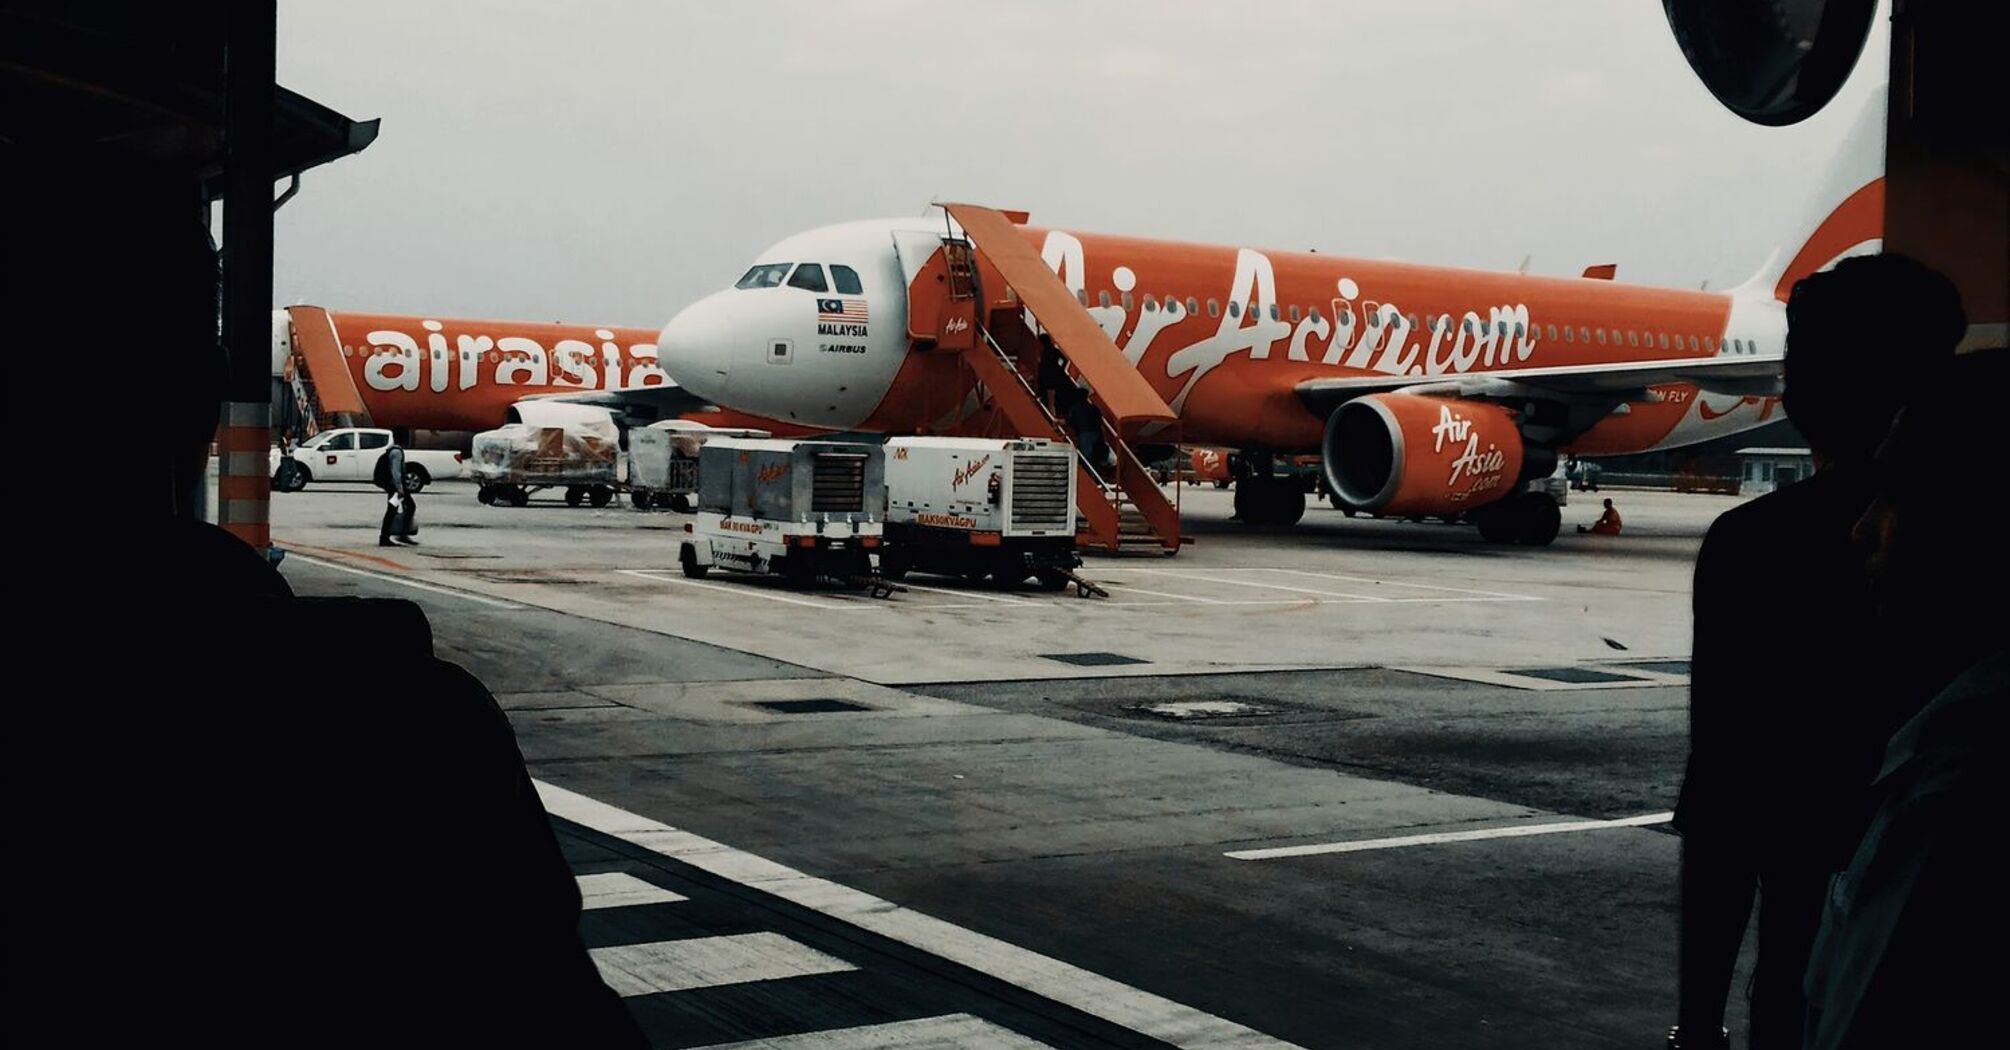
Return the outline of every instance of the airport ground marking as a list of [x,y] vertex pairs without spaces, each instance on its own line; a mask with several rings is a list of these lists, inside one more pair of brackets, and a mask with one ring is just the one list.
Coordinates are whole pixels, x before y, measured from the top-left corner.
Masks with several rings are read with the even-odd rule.
[[[968,598],[976,598],[995,603],[1024,606],[1042,606],[1046,604],[1013,597],[985,594],[970,590],[957,590],[916,584],[903,579],[898,581],[898,585],[910,590],[929,592]],[[932,606],[938,608],[944,606]]]
[[391,559],[355,551],[301,544],[274,539],[274,545],[289,554],[299,551],[309,551],[323,556],[370,563],[396,571],[405,571],[410,567]]
[[773,594],[760,587],[748,586],[739,587],[705,582],[666,575],[662,571],[642,570],[618,570],[623,574],[650,580],[654,582],[676,584],[742,596],[750,596],[777,602],[825,610],[841,610],[884,607],[879,604],[844,604],[833,602],[822,602],[785,595]]
[[1222,578],[1194,573],[1170,570],[1135,569],[1131,571],[1174,577],[1178,579],[1232,586],[1250,587],[1314,595],[1324,598],[1366,603],[1380,603],[1392,600],[1387,598],[1280,584]]
[[1197,1009],[834,882],[806,874],[767,859],[664,824],[538,779],[534,784],[548,813],[672,859],[986,975],[1010,985],[1173,1046],[1217,1050],[1299,1050],[1291,1044]]
[[885,1050],[902,1047],[958,1047],[967,1050],[1044,1050],[1048,1045],[968,1014],[951,1014],[916,1019],[806,1032],[728,1044],[712,1044],[695,1050]]
[[1617,819],[1561,822],[1503,827],[1454,832],[1443,832],[1365,840],[1229,851],[1222,855],[1232,859],[1254,861],[1327,854],[1370,851],[1461,842],[1558,834],[1594,830],[1651,826],[1670,822],[1673,817],[1672,811]]
[[1279,572],[1295,575],[1333,579],[1345,582],[1361,582],[1382,584],[1393,586],[1471,595],[1482,595],[1497,600],[1528,601],[1542,601],[1542,597],[1468,588],[1463,588],[1360,577],[1295,569],[1271,567],[1256,567],[1248,571]]
[[[1175,603],[1187,603],[1217,605],[1232,604],[1223,600],[1155,591],[1126,584],[1118,584],[1113,581],[1111,585],[1120,588],[1121,592],[1148,595],[1161,598],[1173,599]],[[1116,602],[1125,605],[1137,604],[1159,606],[1173,603],[1146,603]]]
[[470,592],[436,585],[388,574],[358,568],[304,555],[294,554],[293,558],[316,566],[370,578],[415,589],[475,602],[506,610],[523,610],[525,605]]

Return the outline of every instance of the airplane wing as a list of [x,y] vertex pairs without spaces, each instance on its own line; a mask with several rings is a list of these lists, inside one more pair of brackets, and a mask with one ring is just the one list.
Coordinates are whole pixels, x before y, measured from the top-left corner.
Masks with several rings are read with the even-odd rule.
[[1784,358],[1778,355],[1673,359],[1596,365],[1498,369],[1481,372],[1434,376],[1397,376],[1375,375],[1309,379],[1297,385],[1296,392],[1309,409],[1324,414],[1359,395],[1400,390],[1477,399],[1527,399],[1573,403],[1592,402],[1614,403],[1642,399],[1650,386],[1673,383],[1692,383],[1707,392],[1738,396],[1778,394]]
[[624,425],[641,426],[664,419],[676,418],[692,412],[717,411],[712,403],[675,384],[666,383],[646,386],[532,395],[522,400],[550,400],[604,407],[621,417]]

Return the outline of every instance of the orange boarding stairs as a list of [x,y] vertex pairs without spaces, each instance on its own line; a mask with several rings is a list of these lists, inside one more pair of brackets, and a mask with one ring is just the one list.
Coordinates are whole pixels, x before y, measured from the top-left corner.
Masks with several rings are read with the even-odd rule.
[[1129,445],[1143,427],[1178,425],[1175,413],[1137,371],[1015,227],[1014,217],[988,207],[947,203],[944,210],[962,230],[945,229],[941,249],[909,287],[910,335],[923,342],[933,340],[936,352],[957,353],[981,385],[998,421],[1018,435],[1074,444],[1069,429],[1053,414],[1028,377],[1036,373],[1044,345],[1023,320],[1030,312],[1054,347],[1083,381],[1115,463],[1108,478],[1077,454],[1078,546],[1111,552],[1153,550],[1176,553],[1183,542],[1178,512]]
[[283,378],[290,384],[299,418],[299,436],[304,438],[331,427],[370,425],[370,415],[357,390],[331,319],[324,308],[294,305],[285,309],[290,318],[291,348]]

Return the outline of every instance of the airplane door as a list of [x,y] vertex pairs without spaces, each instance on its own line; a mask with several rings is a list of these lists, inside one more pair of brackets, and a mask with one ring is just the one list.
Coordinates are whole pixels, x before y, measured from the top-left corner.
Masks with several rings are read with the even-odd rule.
[[895,251],[901,265],[903,290],[910,287],[915,278],[932,256],[942,248],[942,234],[928,231],[906,230],[895,230],[892,234]]

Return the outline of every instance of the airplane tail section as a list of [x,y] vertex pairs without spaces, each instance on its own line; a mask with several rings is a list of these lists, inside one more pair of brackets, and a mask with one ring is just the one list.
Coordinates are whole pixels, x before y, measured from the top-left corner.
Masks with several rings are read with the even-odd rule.
[[1882,249],[1883,228],[1887,90],[1881,87],[1866,98],[1861,111],[1831,164],[1820,192],[1811,201],[1807,216],[1797,229],[1807,234],[1797,248],[1788,245],[1776,248],[1763,266],[1737,290],[1785,303],[1795,282],[1848,256],[1876,253]]

